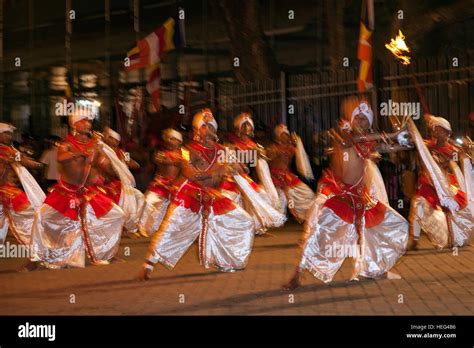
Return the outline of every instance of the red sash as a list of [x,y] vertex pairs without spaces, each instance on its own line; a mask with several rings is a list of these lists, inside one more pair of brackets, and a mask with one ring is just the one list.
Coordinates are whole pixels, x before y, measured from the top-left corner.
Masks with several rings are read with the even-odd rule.
[[[5,183],[0,186],[0,202],[7,208],[11,208],[17,212],[22,211],[30,206],[29,200],[24,192],[13,183]],[[7,158],[15,154],[17,152],[11,147],[6,145],[0,144],[0,157]],[[4,169],[8,171],[8,168]]]
[[[431,206],[435,209],[440,206],[440,202],[435,188],[432,183],[431,179],[428,174],[425,172],[420,175],[417,188],[416,195],[423,197],[428,201]],[[456,190],[456,194],[454,195],[454,199],[459,205],[462,210],[467,206],[468,200],[465,192],[461,191],[460,187],[455,175],[451,174],[447,174],[446,177],[448,181],[449,185],[453,186]]]
[[118,179],[113,179],[101,185],[100,185],[105,191],[108,197],[112,199],[114,203],[118,204],[120,199],[121,193],[121,187],[122,189],[121,181]]
[[18,187],[11,183],[7,183],[0,185],[0,201],[4,207],[8,208],[12,208],[15,212],[19,212],[24,210],[30,206],[29,201],[25,193]]
[[273,182],[276,187],[284,189],[287,187],[292,187],[301,183],[301,180],[288,169],[285,170],[276,168],[270,168],[270,172]]
[[154,192],[160,196],[169,199],[175,194],[179,186],[183,181],[182,177],[174,180],[161,175],[157,175],[148,187],[148,190]]
[[218,190],[214,188],[204,187],[194,182],[189,181],[182,186],[173,199],[174,203],[185,207],[191,210],[195,213],[198,213],[202,207],[204,212],[205,211],[209,212],[210,208],[213,207],[214,214],[221,215],[231,211],[236,208],[234,202],[221,194]]
[[340,179],[335,176],[332,171],[326,170],[319,182],[320,188],[322,193],[329,197],[324,206],[329,208],[344,221],[351,224],[355,223],[359,231],[362,217],[365,217],[365,227],[370,228],[379,224],[383,221],[386,209],[385,205],[381,202],[376,200],[369,195],[368,189],[363,182],[358,185],[354,186],[343,183]]
[[81,205],[87,201],[91,206],[97,218],[99,218],[107,214],[113,208],[113,201],[106,194],[98,185],[90,185],[83,188],[63,182],[53,185],[50,192],[45,199],[45,203],[49,205],[66,217],[75,220],[79,220],[79,210]]

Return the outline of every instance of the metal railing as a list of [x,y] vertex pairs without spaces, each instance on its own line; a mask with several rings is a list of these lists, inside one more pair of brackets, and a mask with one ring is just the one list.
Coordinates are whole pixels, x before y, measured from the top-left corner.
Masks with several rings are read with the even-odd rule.
[[[322,154],[322,149],[313,144],[314,135],[325,131],[334,126],[339,118],[341,101],[347,96],[357,94],[357,68],[346,68],[336,71],[323,71],[305,74],[282,74],[281,78],[276,80],[260,81],[243,85],[228,82],[216,85],[216,95],[218,108],[221,119],[225,119],[224,123],[228,125],[227,130],[231,130],[232,118],[242,111],[251,111],[259,127],[274,128],[276,122],[286,122],[291,130],[299,133],[311,154]],[[458,57],[441,57],[415,60],[408,68],[395,62],[376,65],[375,76],[375,89],[365,94],[372,102],[374,111],[377,115],[380,102],[391,100],[419,102],[419,97],[412,76],[416,76],[431,113],[445,117],[450,121],[455,132],[464,132],[469,129],[468,114],[474,110],[474,54],[470,52]],[[386,128],[390,126],[387,120],[382,117],[377,117],[379,128]],[[451,58],[457,58],[459,66],[453,66]]]
[[[272,136],[274,127],[280,122],[286,123],[290,130],[300,135],[316,172],[328,163],[323,149],[328,145],[327,130],[335,126],[341,115],[340,107],[342,100],[348,96],[357,94],[357,69],[346,68],[338,71],[323,71],[305,74],[282,74],[281,79],[242,85],[228,83],[216,85],[216,95],[220,121],[228,131],[232,130],[232,119],[242,111],[250,111],[255,119],[256,126],[266,130],[268,139]],[[381,64],[377,62],[374,76],[375,88],[364,96],[372,102],[376,119],[375,128],[391,131],[391,125],[387,117],[377,116],[381,102],[395,101],[420,102],[413,76],[417,79],[430,113],[445,117],[451,122],[454,135],[473,131],[468,115],[474,111],[474,55],[472,51],[457,57],[459,65],[453,67],[454,57],[441,57],[414,60],[408,68],[395,62]],[[401,165],[394,165],[386,161],[382,161],[380,167],[385,178],[389,196],[392,204],[396,204],[397,198],[401,196]],[[422,121],[418,123],[421,130],[425,131]]]

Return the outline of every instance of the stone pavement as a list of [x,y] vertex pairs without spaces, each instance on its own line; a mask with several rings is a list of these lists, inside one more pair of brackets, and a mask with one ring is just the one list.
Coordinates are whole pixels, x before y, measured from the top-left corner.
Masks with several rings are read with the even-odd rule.
[[[303,227],[292,222],[283,228],[271,231],[272,237],[256,238],[248,267],[245,271],[233,273],[221,273],[213,269],[206,270],[198,264],[196,244],[192,247],[172,272],[158,265],[149,282],[139,282],[134,279],[143,261],[149,239],[123,239],[119,255],[127,262],[101,266],[88,266],[84,269],[42,270],[24,274],[14,271],[25,263],[25,259],[0,259],[0,315],[155,315],[221,315],[225,314],[278,315],[472,315],[474,311],[474,247],[470,246],[460,249],[456,257],[451,250],[436,251],[424,237],[421,241],[420,250],[416,252],[408,252],[394,268],[403,278],[399,280],[362,280],[358,282],[348,282],[351,271],[351,260],[347,260],[331,284],[325,285],[306,273],[302,287],[290,292],[281,289],[281,285],[288,280],[293,270],[299,251],[297,244]],[[129,249],[130,255],[124,256]]]

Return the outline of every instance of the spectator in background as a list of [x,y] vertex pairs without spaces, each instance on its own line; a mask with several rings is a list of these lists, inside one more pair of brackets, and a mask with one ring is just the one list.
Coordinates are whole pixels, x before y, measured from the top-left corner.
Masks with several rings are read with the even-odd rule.
[[45,139],[46,147],[41,156],[39,161],[45,165],[44,175],[42,181],[43,185],[43,189],[46,191],[49,187],[56,183],[58,176],[58,169],[57,156],[58,154],[57,145],[62,138],[55,136],[50,136]]
[[35,158],[35,150],[37,147],[37,145],[34,138],[28,133],[22,133],[21,136],[22,141],[18,148],[20,152],[21,152],[32,158]]

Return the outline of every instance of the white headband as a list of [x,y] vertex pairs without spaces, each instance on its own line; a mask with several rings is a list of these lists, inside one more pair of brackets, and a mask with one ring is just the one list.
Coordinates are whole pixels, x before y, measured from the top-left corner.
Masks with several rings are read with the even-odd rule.
[[251,117],[248,113],[242,113],[236,117],[234,121],[234,127],[240,130],[240,129],[245,122],[248,122],[252,127],[254,130],[254,125],[253,121]]
[[449,122],[449,121],[444,118],[431,115],[430,118],[430,125],[433,130],[435,126],[439,126],[451,132],[452,132],[451,126]]
[[355,117],[360,114],[364,115],[368,120],[371,126],[372,126],[373,121],[374,117],[373,112],[367,103],[363,101],[353,110],[351,117],[351,123],[352,123]]
[[105,129],[105,133],[109,136],[115,139],[120,142],[121,141],[121,137],[119,133],[108,127]]
[[94,120],[94,115],[89,111],[80,111],[74,113],[69,116],[69,121],[70,125],[73,125],[78,122],[84,119]]
[[180,141],[181,142],[183,142],[183,138],[181,133],[173,129],[169,128],[163,131],[163,136],[164,140],[167,140],[167,138],[174,138]]
[[282,124],[278,124],[280,125],[276,126],[275,130],[274,130],[276,137],[281,137],[279,136],[283,133],[288,133],[286,134],[290,135],[290,133],[286,125]]
[[217,123],[212,114],[209,110],[202,110],[202,111],[198,113],[194,116],[193,123],[193,127],[197,130],[198,130],[205,124],[211,124],[217,131],[218,127]]
[[7,132],[13,132],[16,128],[10,124],[4,123],[0,123],[0,133]]

